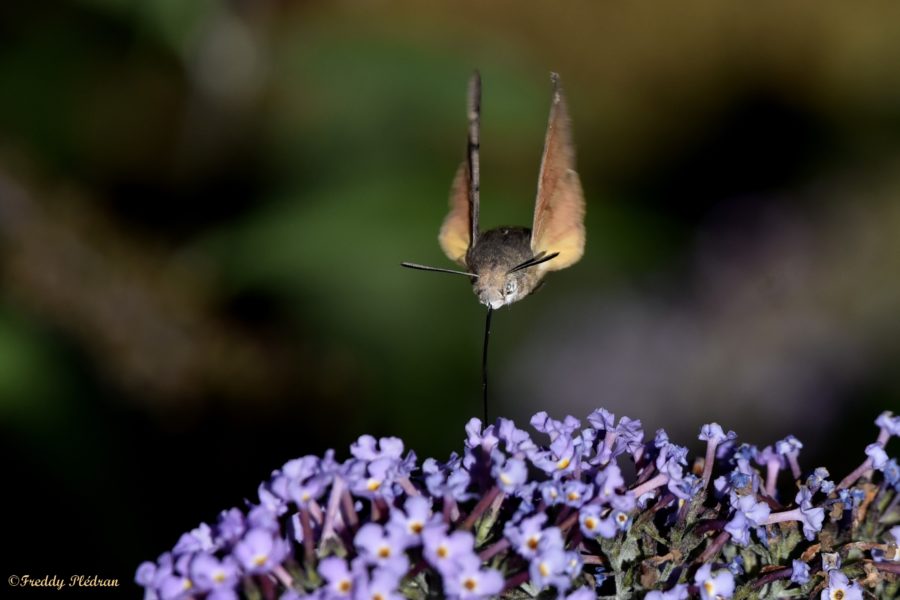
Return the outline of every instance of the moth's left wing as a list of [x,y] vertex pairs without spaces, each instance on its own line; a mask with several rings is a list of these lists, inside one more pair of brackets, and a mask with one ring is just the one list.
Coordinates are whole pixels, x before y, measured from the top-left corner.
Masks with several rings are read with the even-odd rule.
[[533,255],[559,253],[557,257],[538,266],[543,271],[560,270],[577,262],[583,256],[585,241],[585,229],[584,224],[585,202],[579,178],[575,168],[575,154],[571,138],[570,123],[566,104],[557,74],[553,73],[551,77],[553,85],[553,97],[540,171],[532,232],[531,247]]

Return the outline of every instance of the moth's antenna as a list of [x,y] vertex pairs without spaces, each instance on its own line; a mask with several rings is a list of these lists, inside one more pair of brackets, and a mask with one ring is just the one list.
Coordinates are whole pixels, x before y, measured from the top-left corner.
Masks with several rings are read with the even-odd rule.
[[402,262],[401,266],[414,269],[428,271],[456,274],[477,278],[477,274],[456,270],[434,267],[414,263],[406,262]]
[[491,328],[491,320],[493,309],[488,305],[486,320],[483,349],[482,370],[483,404],[484,419],[483,426],[486,427],[488,420],[488,377],[487,367],[488,349],[488,345]]
[[480,115],[481,93],[481,79],[480,74],[477,69],[470,78],[468,90],[468,118],[469,122],[467,152],[469,181],[468,186],[470,213],[470,247],[474,247],[479,235],[480,183]]
[[508,274],[546,262],[558,256],[560,252],[556,252],[548,255],[542,252],[537,255],[510,269],[507,273]]

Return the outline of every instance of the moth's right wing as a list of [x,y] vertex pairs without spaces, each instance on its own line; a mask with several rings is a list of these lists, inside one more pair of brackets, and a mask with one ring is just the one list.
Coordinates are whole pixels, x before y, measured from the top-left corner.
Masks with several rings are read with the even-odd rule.
[[450,201],[450,209],[442,224],[439,235],[439,244],[447,257],[461,265],[465,265],[465,258],[472,241],[471,232],[472,213],[469,196],[469,172],[467,163],[463,162],[458,169],[451,188]]
[[466,254],[478,239],[479,225],[480,191],[480,118],[481,84],[480,74],[476,71],[470,79],[468,88],[467,111],[469,125],[468,130],[467,159],[458,169],[451,188],[450,203],[450,210],[443,223],[439,235],[439,243],[445,254],[452,260],[464,266]]

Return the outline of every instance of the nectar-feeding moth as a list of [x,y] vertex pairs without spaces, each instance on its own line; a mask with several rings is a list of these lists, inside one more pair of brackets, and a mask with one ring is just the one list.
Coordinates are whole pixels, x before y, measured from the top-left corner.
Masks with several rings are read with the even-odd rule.
[[565,268],[577,262],[583,254],[585,241],[584,215],[585,201],[577,172],[567,107],[557,73],[551,73],[553,93],[540,170],[532,227],[499,227],[482,232],[479,227],[480,189],[480,125],[481,79],[477,70],[470,79],[468,90],[468,134],[467,157],[458,169],[451,188],[450,209],[442,224],[438,238],[441,248],[449,258],[464,267],[465,271],[439,268],[404,262],[404,267],[464,275],[471,279],[474,291],[480,302],[488,307],[483,352],[483,384],[486,422],[487,375],[486,361],[492,311],[522,299],[536,290],[548,272]]

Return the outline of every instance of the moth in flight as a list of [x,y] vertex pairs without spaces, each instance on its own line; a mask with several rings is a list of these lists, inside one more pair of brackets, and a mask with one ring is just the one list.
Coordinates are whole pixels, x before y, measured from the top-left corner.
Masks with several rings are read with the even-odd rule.
[[577,262],[583,255],[585,240],[584,216],[585,202],[575,163],[568,111],[557,73],[551,73],[552,99],[539,176],[532,228],[503,226],[481,232],[479,226],[480,190],[480,125],[481,79],[477,70],[470,79],[468,90],[468,139],[466,159],[458,169],[451,188],[450,209],[442,224],[438,238],[441,248],[450,259],[464,267],[465,271],[433,267],[407,262],[402,263],[404,267],[464,275],[471,279],[474,291],[480,302],[488,307],[483,351],[483,385],[485,400],[485,421],[487,420],[486,399],[487,382],[486,361],[492,311],[527,297],[538,288],[548,272],[563,269]]

